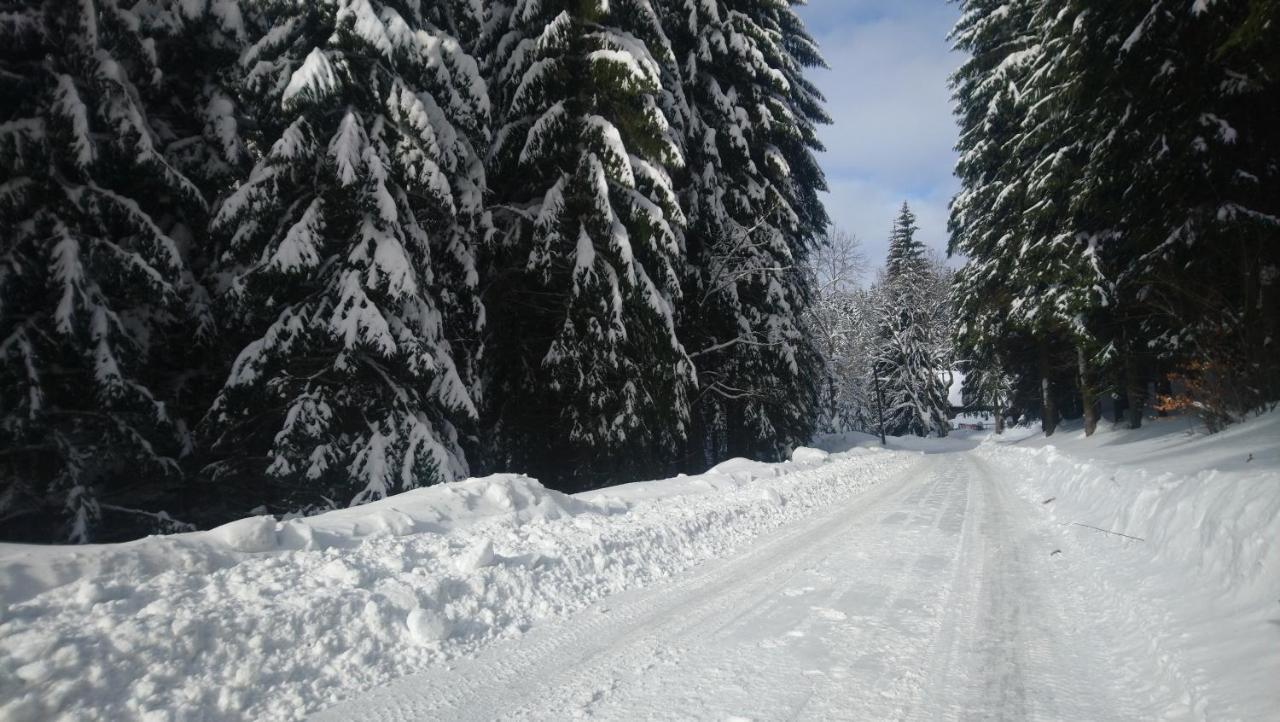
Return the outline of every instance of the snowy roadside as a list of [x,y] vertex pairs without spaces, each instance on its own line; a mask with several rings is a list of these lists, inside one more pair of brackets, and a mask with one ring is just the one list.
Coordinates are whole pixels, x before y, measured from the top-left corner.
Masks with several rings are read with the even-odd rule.
[[1154,660],[1149,683],[1189,691],[1184,707],[1170,713],[1200,719],[1261,719],[1274,717],[1280,703],[1280,525],[1280,415],[1273,414],[1211,436],[1172,427],[1178,421],[1140,431],[1108,431],[1086,440],[1080,432],[1069,432],[1047,440],[1040,438],[982,443],[973,453],[1018,482],[1017,490],[1043,517],[1061,543],[1062,560],[1098,570],[1087,576],[1099,612],[1117,621],[1116,638],[1142,658]]
[[506,475],[417,490],[366,506],[278,524],[268,517],[243,520],[214,530],[89,548],[0,545],[0,719],[294,719],[360,691],[476,651],[497,639],[516,637],[540,620],[565,616],[605,596],[665,579],[707,560],[726,556],[760,535],[828,507],[917,463],[916,454],[859,449],[831,456],[812,450],[799,451],[795,461],[775,465],[733,459],[703,475],[621,486],[572,497],[547,490],[530,478]]

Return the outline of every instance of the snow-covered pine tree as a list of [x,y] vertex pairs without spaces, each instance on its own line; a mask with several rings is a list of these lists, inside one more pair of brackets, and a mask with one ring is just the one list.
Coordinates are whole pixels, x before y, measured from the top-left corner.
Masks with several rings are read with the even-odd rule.
[[105,0],[6,3],[0,29],[0,173],[0,254],[0,524],[7,537],[85,541],[103,536],[94,529],[109,515],[116,515],[105,532],[137,533],[166,527],[168,516],[157,505],[179,480],[180,424],[165,403],[172,371],[157,363],[168,330],[188,321],[190,273],[183,256],[183,229],[201,227],[207,209],[198,189],[166,156],[166,127],[152,116],[169,92],[150,27],[161,7]]
[[668,173],[684,163],[660,103],[663,78],[672,61],[670,47],[649,0],[520,1],[495,3],[486,36],[488,73],[496,107],[502,109],[491,154],[491,177],[499,234],[492,262],[493,283],[485,298],[490,312],[488,406],[494,428],[492,465],[523,469],[564,487],[578,487],[611,473],[613,479],[658,473],[669,468],[686,434],[693,367],[675,333],[681,251],[677,229],[685,223]]
[[799,18],[786,3],[664,0],[660,6],[679,61],[681,88],[672,92],[689,166],[677,183],[691,222],[686,236],[685,303],[681,318],[681,338],[694,355],[701,380],[689,461],[706,463],[732,454],[775,459],[810,436],[819,411],[817,401],[822,359],[804,329],[803,315],[814,298],[807,258],[826,229],[827,217],[817,195],[826,185],[812,152],[819,148],[815,126],[827,121],[820,94],[804,77],[805,70],[823,63]]
[[[1118,340],[1133,356],[1157,350],[1165,367],[1180,367],[1187,374],[1215,378],[1226,394],[1197,400],[1213,425],[1280,396],[1280,367],[1273,345],[1279,327],[1276,270],[1280,265],[1280,203],[1274,190],[1280,183],[1280,155],[1273,118],[1280,107],[1280,79],[1267,61],[1275,42],[1241,46],[1232,40],[1266,11],[1248,3],[1198,3],[1182,7],[1147,2],[1110,5],[1088,13],[1089,32],[1071,36],[1087,63],[1076,112],[1089,114],[1096,139],[1078,198],[1081,214],[1117,284]],[[1146,377],[1129,370],[1131,394],[1142,399]]]
[[[1092,377],[1115,313],[1113,272],[1106,270],[1100,250],[1106,240],[1081,224],[1089,215],[1079,202],[1089,181],[1084,169],[1096,147],[1103,125],[1094,121],[1091,107],[1078,107],[1081,98],[1097,92],[1086,84],[1088,57],[1080,48],[1097,31],[1093,24],[1096,15],[1069,0],[1041,0],[1035,10],[1031,23],[1039,38],[1038,50],[1030,61],[1024,91],[1022,130],[1013,147],[1018,172],[1025,180],[1022,240],[1014,269],[1015,289],[1009,320],[1033,335],[1041,348],[1042,414],[1047,432],[1053,431],[1058,392],[1049,383],[1051,374],[1048,365],[1076,366],[1076,378],[1089,434],[1096,428],[1097,410]],[[1061,353],[1069,344],[1075,346],[1075,354]]]
[[[214,0],[150,0],[142,17],[145,28],[154,39],[157,63],[164,71],[164,92],[150,108],[150,120],[170,162],[192,181],[211,205],[227,195],[248,174],[253,162],[232,88],[239,77],[237,59],[248,44],[239,3]],[[203,452],[193,428],[206,413],[225,379],[238,348],[228,347],[220,330],[213,289],[217,286],[217,250],[206,218],[197,224],[179,224],[170,230],[187,264],[182,287],[186,311],[183,322],[165,330],[165,342],[157,344],[158,363],[169,372],[159,382],[184,439],[179,461],[188,477],[203,464]],[[178,510],[184,520],[199,524],[218,523],[225,519],[215,500],[226,501],[225,493],[187,482],[183,488]]]
[[[957,320],[954,329],[955,347],[966,368],[994,362],[1012,334],[1008,311],[1014,294],[1012,279],[1017,260],[1016,245],[1021,236],[1019,225],[1025,205],[1025,192],[1012,149],[1021,131],[1025,100],[1022,90],[1039,47],[1031,23],[1034,7],[1025,0],[966,0],[962,5],[962,15],[951,35],[955,48],[969,56],[951,78],[959,127],[957,174],[962,187],[951,204],[948,226],[950,234],[948,253],[968,259],[956,275],[951,298]],[[1014,367],[1013,373],[1026,374],[1028,369]]]
[[916,218],[905,202],[893,226],[883,278],[878,328],[878,344],[874,359],[875,374],[880,383],[884,398],[885,433],[897,436],[908,434],[946,436],[949,430],[947,378],[950,372],[939,338],[935,305],[940,299],[930,297],[930,267],[923,244],[915,239]]
[[951,205],[949,252],[967,257],[954,286],[956,347],[966,366],[1019,356],[1018,346],[1030,339],[1042,350],[1034,364],[1010,367],[1015,374],[1039,378],[1041,415],[1046,433],[1052,433],[1058,419],[1057,356],[1051,352],[1065,340],[1091,338],[1082,322],[1104,284],[1081,280],[1098,274],[1091,255],[1093,247],[1069,229],[1070,194],[1086,144],[1078,134],[1082,122],[1060,109],[1071,97],[1070,71],[1079,56],[1059,54],[1066,48],[1048,31],[1071,27],[1072,13],[1057,13],[1063,2],[977,0],[967,3],[952,36],[957,48],[971,56],[952,78],[960,127],[958,174],[963,187]]
[[432,25],[419,1],[333,0],[303,4],[272,0],[244,8],[252,44],[241,56],[240,103],[256,127],[255,144],[262,152],[248,178],[219,206],[213,225],[227,246],[222,261],[230,334],[246,341],[205,423],[218,460],[207,469],[213,479],[245,490],[238,503],[288,509],[357,503],[469,473],[457,430],[475,417],[464,351],[480,324],[472,243],[481,233],[484,174],[477,149],[487,142],[488,98],[476,65],[453,38]]

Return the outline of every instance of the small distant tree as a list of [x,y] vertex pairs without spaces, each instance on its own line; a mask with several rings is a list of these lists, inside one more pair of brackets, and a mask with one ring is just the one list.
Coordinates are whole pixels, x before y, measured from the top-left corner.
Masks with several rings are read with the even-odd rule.
[[924,245],[915,239],[916,220],[908,205],[904,203],[891,234],[888,258],[882,279],[878,313],[877,346],[874,358],[875,377],[883,389],[886,432],[895,435],[915,434],[921,437],[935,432],[940,438],[949,432],[948,403],[949,354],[939,325],[936,304],[945,302],[946,295],[938,293],[936,272],[931,268]]

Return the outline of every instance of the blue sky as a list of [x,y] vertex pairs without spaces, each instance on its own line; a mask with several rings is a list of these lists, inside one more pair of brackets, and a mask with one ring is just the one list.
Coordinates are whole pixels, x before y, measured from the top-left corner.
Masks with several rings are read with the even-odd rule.
[[959,14],[958,5],[942,0],[810,0],[798,10],[821,47],[830,69],[814,71],[811,76],[825,94],[833,124],[820,129],[827,151],[820,158],[832,190],[825,200],[834,224],[857,235],[873,269],[883,263],[891,223],[903,200],[910,202],[919,217],[920,239],[932,247],[945,251],[947,203],[959,187],[952,175],[955,159],[956,126],[953,120],[947,78],[962,59],[950,50],[946,36]]

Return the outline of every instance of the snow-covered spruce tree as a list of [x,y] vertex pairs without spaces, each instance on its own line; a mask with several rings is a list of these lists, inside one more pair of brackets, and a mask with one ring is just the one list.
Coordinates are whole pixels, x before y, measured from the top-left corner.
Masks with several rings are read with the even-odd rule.
[[674,331],[681,255],[677,230],[685,222],[668,174],[684,162],[658,100],[671,51],[649,0],[519,2],[495,3],[487,35],[490,84],[496,107],[502,109],[492,150],[490,175],[499,233],[492,261],[493,282],[488,291],[489,406],[494,466],[526,470],[565,488],[586,486],[594,479],[645,476],[669,469],[686,434],[693,367]]
[[303,4],[282,0],[257,3],[245,9],[252,45],[240,58],[243,78],[237,94],[254,125],[261,154],[248,178],[220,205],[213,227],[225,240],[223,299],[229,309],[228,333],[246,341],[204,425],[218,459],[206,470],[213,480],[243,489],[243,503],[288,509],[361,503],[398,491],[468,474],[457,428],[476,416],[467,381],[466,347],[480,322],[472,244],[480,232],[484,175],[476,148],[486,142],[488,99],[475,63],[452,38],[433,26],[418,1],[335,0]]
[[915,239],[917,229],[915,217],[905,202],[891,233],[888,256],[881,284],[877,350],[874,359],[875,374],[883,391],[885,433],[897,436],[909,434],[924,436],[934,433],[941,437],[949,432],[947,379],[951,373],[939,337],[943,336],[937,326],[936,299],[929,291],[931,269],[922,243]]
[[181,424],[165,403],[173,372],[158,362],[164,343],[189,320],[190,273],[183,257],[185,230],[203,225],[206,209],[198,188],[165,157],[166,127],[152,116],[171,89],[157,61],[156,37],[147,34],[158,7],[106,0],[6,3],[0,24],[0,173],[0,405],[0,523],[7,538],[87,540],[173,527],[160,504],[180,481],[177,457],[183,450]]
[[[1038,45],[1031,29],[1032,5],[1024,0],[967,0],[951,37],[957,50],[969,56],[951,79],[959,128],[957,175],[962,187],[950,206],[948,252],[968,259],[956,276],[951,300],[956,314],[954,338],[957,353],[972,374],[974,365],[994,363],[1013,334],[1007,313],[1013,298],[1012,274],[1016,264],[1015,244],[1020,237],[1019,224],[1025,205],[1025,194],[1012,149],[1022,127],[1021,119],[1025,110],[1022,90]],[[1023,375],[1029,370],[1015,367],[1012,372]]]
[[1093,248],[1066,230],[1069,194],[1083,141],[1063,127],[1075,120],[1060,110],[1068,94],[1063,60],[1046,49],[1047,26],[1070,27],[1070,15],[1053,16],[1049,3],[1024,0],[1004,2],[968,1],[952,35],[957,48],[971,56],[952,78],[960,129],[958,173],[962,188],[951,205],[949,253],[965,255],[967,262],[957,275],[953,295],[957,321],[955,329],[956,350],[967,366],[1020,356],[1020,346],[1031,339],[1041,351],[1030,366],[1009,367],[1013,373],[1039,379],[1040,412],[1046,433],[1052,433],[1058,417],[1057,363],[1051,351],[1073,336],[1086,339],[1085,327],[1078,323],[1091,291],[1102,285],[1077,283],[1093,268],[1084,252]]
[[1276,269],[1280,267],[1280,206],[1275,189],[1280,183],[1280,155],[1274,118],[1280,107],[1273,43],[1251,45],[1232,41],[1266,10],[1246,3],[1207,3],[1178,7],[1146,2],[1108,6],[1086,14],[1091,31],[1071,38],[1087,62],[1082,83],[1090,98],[1078,97],[1078,112],[1088,112],[1097,138],[1078,198],[1082,213],[1117,286],[1118,341],[1131,349],[1126,383],[1140,402],[1147,374],[1134,372],[1132,355],[1158,352],[1162,369],[1177,368],[1190,375],[1215,378],[1226,394],[1196,400],[1213,426],[1280,396],[1280,367],[1274,345],[1280,317]]
[[707,463],[730,454],[775,459],[811,436],[819,412],[817,395],[822,373],[821,357],[805,329],[804,314],[814,297],[807,259],[827,227],[826,213],[816,196],[826,185],[812,152],[819,148],[815,126],[827,121],[820,94],[804,77],[805,70],[823,63],[799,18],[786,3],[665,0],[660,4],[679,64],[681,86],[670,93],[689,164],[677,183],[691,222],[686,236],[685,302],[681,316],[681,338],[697,362],[700,383],[689,461]]
[[[1114,272],[1105,268],[1102,252],[1106,239],[1085,226],[1090,214],[1079,202],[1090,179],[1084,171],[1106,126],[1094,118],[1095,107],[1079,107],[1082,98],[1100,91],[1087,85],[1088,54],[1081,47],[1098,31],[1093,22],[1097,15],[1066,0],[1040,1],[1031,22],[1040,39],[1023,90],[1025,111],[1020,136],[1013,146],[1019,172],[1025,180],[1025,208],[1021,220],[1023,229],[1014,274],[1016,287],[1009,320],[1035,336],[1039,351],[1045,430],[1052,432],[1057,403],[1050,377],[1075,376],[1087,434],[1098,424],[1094,366],[1108,358],[1102,352],[1118,309],[1114,301]],[[1051,373],[1055,360],[1060,366],[1075,367],[1075,374]],[[1075,353],[1061,352],[1070,345],[1075,347]]]
[[[153,0],[142,15],[143,26],[154,39],[157,63],[164,71],[164,91],[149,108],[149,117],[171,163],[194,182],[211,206],[230,193],[251,168],[253,159],[244,134],[232,87],[239,78],[237,59],[248,43],[238,2],[171,0]],[[165,396],[184,439],[180,462],[188,479],[205,461],[194,430],[223,384],[238,348],[229,347],[220,331],[213,290],[218,283],[217,250],[207,218],[196,224],[180,224],[169,230],[186,261],[183,288],[187,322],[171,330],[165,342],[157,345],[157,362],[167,371],[157,390]],[[228,496],[221,491],[186,482],[176,509],[183,520],[200,525],[224,521],[219,508]]]

